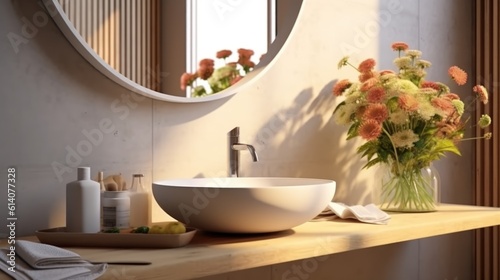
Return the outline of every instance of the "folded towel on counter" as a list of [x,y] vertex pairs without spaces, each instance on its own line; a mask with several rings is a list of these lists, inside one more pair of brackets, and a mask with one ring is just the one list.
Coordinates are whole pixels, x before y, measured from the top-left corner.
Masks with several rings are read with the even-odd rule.
[[0,269],[15,279],[95,279],[103,274],[107,268],[107,264],[102,264],[94,265],[87,261],[82,259],[79,255],[71,251],[51,245],[23,240],[16,240],[15,247],[15,251],[14,272],[8,269],[13,265],[9,262],[11,257],[7,254],[11,251],[7,249],[1,249],[0,256]]
[[373,204],[369,204],[365,206],[360,205],[348,206],[342,203],[336,202],[330,202],[327,207],[331,211],[340,218],[345,219],[356,219],[362,222],[368,223],[381,224],[387,224],[391,217],[386,213]]

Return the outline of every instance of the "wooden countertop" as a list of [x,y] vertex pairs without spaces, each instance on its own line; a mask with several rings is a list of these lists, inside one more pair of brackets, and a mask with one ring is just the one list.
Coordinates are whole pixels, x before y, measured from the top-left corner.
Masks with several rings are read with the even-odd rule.
[[[496,208],[460,205],[443,204],[438,207],[438,212],[426,213],[389,213],[392,217],[387,225],[366,224],[353,220],[332,219],[327,221],[311,221],[287,231],[272,234],[242,235],[212,234],[198,231],[191,243],[184,247],[171,249],[121,249],[99,248],[67,248],[92,261],[137,260],[152,261],[152,266],[112,266],[101,279],[116,279],[116,273],[140,279],[188,279],[302,259],[411,240],[492,226],[500,225],[500,208]],[[30,240],[37,240],[37,237],[29,237]]]

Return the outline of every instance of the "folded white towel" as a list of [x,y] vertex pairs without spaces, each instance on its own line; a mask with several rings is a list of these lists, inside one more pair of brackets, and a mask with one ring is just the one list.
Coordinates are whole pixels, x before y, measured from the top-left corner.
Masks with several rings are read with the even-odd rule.
[[15,244],[15,249],[16,256],[14,272],[9,271],[7,249],[2,249],[0,253],[0,269],[15,279],[49,279],[53,280],[60,279],[95,279],[103,274],[107,268],[107,264],[102,264],[94,265],[89,262],[84,260],[77,254],[71,251],[54,246],[40,243],[22,240],[17,240]]
[[374,204],[369,204],[365,206],[360,205],[348,206],[342,203],[336,202],[330,202],[327,207],[335,214],[339,217],[343,219],[356,219],[362,222],[378,224],[387,224],[390,218],[388,214],[381,210]]

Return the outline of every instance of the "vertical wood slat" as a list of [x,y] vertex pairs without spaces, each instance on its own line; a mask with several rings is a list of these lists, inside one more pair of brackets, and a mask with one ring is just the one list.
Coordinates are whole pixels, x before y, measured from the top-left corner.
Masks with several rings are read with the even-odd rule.
[[[489,129],[493,137],[488,141],[477,141],[475,152],[475,184],[474,199],[476,205],[500,207],[500,112],[500,91],[499,87],[500,83],[500,19],[500,6],[497,0],[475,0],[474,8],[475,26],[474,32],[475,36],[475,83],[485,85],[489,92],[489,102],[485,105],[478,105],[475,118],[480,118],[482,114],[489,114],[492,118],[492,124]],[[475,231],[475,279],[500,279],[500,226]],[[475,136],[481,136],[483,132],[477,127]]]
[[144,1],[126,0],[108,0],[104,1],[96,0],[58,0],[70,20],[81,35],[100,57],[112,67],[126,77],[139,84],[153,90],[158,90],[159,86],[154,81],[160,80],[156,76],[160,72],[155,70],[159,62],[159,54],[158,39],[160,30],[158,16],[159,10],[159,0]]

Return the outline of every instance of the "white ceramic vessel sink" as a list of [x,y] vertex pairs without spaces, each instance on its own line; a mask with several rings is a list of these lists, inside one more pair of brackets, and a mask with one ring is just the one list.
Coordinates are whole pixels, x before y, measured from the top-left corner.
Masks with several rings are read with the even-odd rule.
[[206,178],[176,179],[153,182],[153,193],[154,197],[162,209],[172,217],[192,227],[207,231],[229,233],[262,233],[286,230],[307,222],[323,211],[335,194],[336,186],[335,181],[319,179],[270,177],[230,177],[226,178]]

